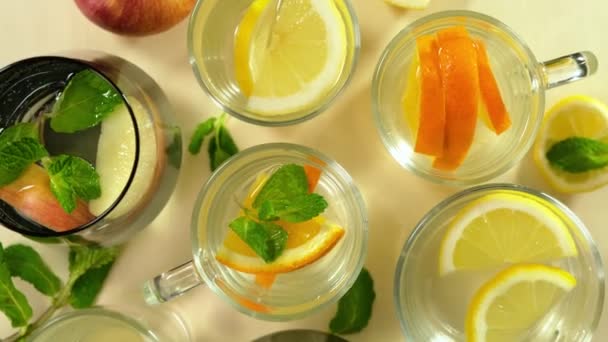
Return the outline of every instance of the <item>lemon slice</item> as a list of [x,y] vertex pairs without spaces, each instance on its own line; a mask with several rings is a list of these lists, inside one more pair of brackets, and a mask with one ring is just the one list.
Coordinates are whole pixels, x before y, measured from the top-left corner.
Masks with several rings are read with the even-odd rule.
[[255,0],[248,9],[238,27],[235,40],[235,75],[242,92],[248,97],[248,109],[266,115],[279,115],[300,110],[321,99],[330,91],[340,77],[346,58],[347,49],[345,24],[333,0],[284,0],[276,21],[275,16],[274,1],[264,0]]
[[[282,223],[280,224],[288,233],[287,247],[279,257],[271,263],[266,263],[249,248],[237,235],[230,230],[226,239],[216,255],[216,259],[224,265],[241,272],[257,274],[261,273],[274,274],[291,272],[314,262],[329,252],[344,235],[344,229],[334,224],[321,223],[317,220],[312,220],[304,223],[288,225]],[[306,225],[313,228],[305,228]]]
[[552,211],[538,200],[508,192],[498,192],[481,197],[469,204],[458,213],[448,228],[440,247],[439,273],[443,275],[458,270],[469,270],[482,269],[502,265],[506,263],[539,262],[577,255],[576,245],[568,229],[560,218]]
[[556,104],[547,112],[541,129],[537,137],[533,153],[536,164],[543,176],[552,187],[561,192],[572,193],[591,191],[608,184],[608,168],[599,169],[582,173],[569,173],[552,167],[546,157],[546,152],[556,143],[572,136],[590,138],[608,142],[608,106],[596,99],[586,96],[579,95],[566,98]]
[[479,289],[474,297],[467,313],[466,328],[467,341],[472,342],[490,341],[495,342],[508,342],[521,340],[529,329],[545,315],[549,312],[556,302],[576,286],[576,279],[569,273],[560,269],[542,265],[523,264],[510,267],[503,271]]
[[431,0],[385,0],[386,3],[399,7],[403,8],[422,9],[426,8]]

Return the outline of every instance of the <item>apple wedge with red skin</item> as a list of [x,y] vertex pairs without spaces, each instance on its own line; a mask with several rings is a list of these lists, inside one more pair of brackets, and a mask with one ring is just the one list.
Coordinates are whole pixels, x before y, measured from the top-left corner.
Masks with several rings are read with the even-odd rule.
[[124,35],[140,36],[158,33],[162,32],[172,27],[189,15],[197,0],[75,0],[76,4],[82,13],[90,20],[99,26],[114,33]]
[[24,171],[20,178],[5,186],[0,188],[0,199],[13,207],[23,216],[47,228],[57,232],[64,232],[78,227],[91,221],[95,218],[89,211],[86,203],[79,199],[76,209],[70,214],[65,211],[61,206],[50,190],[50,182],[48,174],[41,166],[34,164]]

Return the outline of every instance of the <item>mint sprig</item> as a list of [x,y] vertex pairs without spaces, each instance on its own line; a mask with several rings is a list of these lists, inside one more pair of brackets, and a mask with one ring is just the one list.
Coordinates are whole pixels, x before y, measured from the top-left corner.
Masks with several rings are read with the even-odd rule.
[[287,239],[287,232],[278,225],[268,222],[257,222],[251,219],[244,217],[239,217],[229,224],[230,228],[258,254],[265,262],[269,263],[277,259],[285,247]]
[[223,113],[217,118],[213,117],[201,123],[197,127],[191,138],[189,146],[189,151],[193,156],[199,153],[206,138],[210,137],[207,148],[211,171],[215,171],[220,166],[231,157],[240,151],[232,136],[226,126],[227,114]]
[[87,69],[79,72],[73,76],[59,96],[53,107],[51,115],[51,127],[54,131],[62,133],[72,133],[93,127],[97,125],[119,105],[123,103],[122,97],[108,81],[96,72]]
[[17,179],[27,167],[44,157],[48,156],[48,153],[42,144],[30,137],[23,137],[18,140],[12,141],[6,139],[2,145],[0,145],[0,186],[6,185]]
[[58,155],[60,156],[44,159],[43,164],[49,173],[50,179],[50,187],[52,192],[66,212],[70,213],[76,208],[78,198],[87,201],[101,197],[100,178],[94,167],[85,160],[78,157],[66,155]]
[[373,285],[373,280],[368,270],[363,268],[352,287],[348,291],[338,302],[338,308],[334,318],[330,321],[329,328],[332,333],[341,334],[348,334],[360,332],[367,326],[371,317],[373,303],[376,296]]
[[608,166],[608,144],[601,141],[583,137],[570,137],[553,145],[546,154],[546,156],[552,166],[570,173],[581,173],[598,169],[604,168]]
[[[75,308],[83,308],[92,306],[118,254],[118,248],[103,248],[88,246],[71,246],[70,251],[69,277],[64,285],[56,275],[33,248],[25,245],[17,244],[4,249],[0,242],[0,309],[9,319],[13,327],[21,329],[15,334],[7,338],[8,341],[17,340],[24,337],[50,319],[55,312],[68,304]],[[32,313],[31,306],[23,293],[15,287],[12,277],[18,277],[33,285],[38,291],[51,299],[51,306],[35,321],[31,323]]]
[[308,181],[305,170],[302,166],[294,164],[288,164],[282,166],[271,175],[253,201],[253,210],[246,210],[247,214],[232,221],[229,225],[232,230],[260,256],[265,262],[270,263],[280,256],[284,249],[288,236],[287,232],[283,228],[271,221],[282,220],[288,222],[305,222],[321,214],[328,206],[327,202],[320,194],[308,193]]

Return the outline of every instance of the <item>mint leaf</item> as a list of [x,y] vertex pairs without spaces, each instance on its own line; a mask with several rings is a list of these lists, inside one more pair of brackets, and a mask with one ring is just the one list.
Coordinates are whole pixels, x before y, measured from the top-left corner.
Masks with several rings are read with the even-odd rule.
[[116,106],[123,103],[122,97],[111,84],[107,80],[97,73],[91,70],[84,70],[74,75],[70,80],[53,107],[51,122],[51,127],[54,131],[64,133],[71,133],[93,127],[97,125],[109,114],[113,111]]
[[269,222],[259,223],[248,218],[244,217],[240,217],[230,222],[229,227],[267,263],[269,263],[277,259],[284,249],[287,241],[287,233],[284,229],[277,225]]
[[44,165],[48,172],[50,177],[50,187],[52,192],[66,212],[71,213],[76,207],[78,198],[88,201],[97,198],[101,196],[101,191],[98,173],[90,163],[79,157],[64,155],[50,158],[50,160],[44,161]]
[[22,327],[27,325],[32,315],[32,309],[24,295],[17,289],[15,287],[11,277],[10,271],[5,259],[5,255],[1,242],[0,244],[0,310],[9,318],[12,327]]
[[115,247],[111,248],[107,248],[83,246],[77,246],[75,245],[70,247],[69,258],[69,265],[70,279],[76,281],[88,271],[88,270],[98,268],[111,263],[115,260],[118,255],[118,248]]
[[62,282],[53,272],[34,249],[26,245],[16,244],[5,249],[4,254],[5,260],[12,276],[18,277],[34,286],[41,293],[51,297],[58,293],[62,286]]
[[552,166],[571,173],[580,173],[603,168],[608,166],[608,144],[592,139],[581,137],[571,137],[554,144],[546,154],[546,156]]
[[176,169],[180,169],[181,165],[182,157],[182,144],[181,133],[179,128],[175,127],[174,130],[173,140],[171,144],[167,147],[165,151],[168,157],[169,164],[176,168]]
[[31,138],[39,142],[38,124],[31,122],[26,123],[19,123],[9,127],[5,129],[0,132],[0,147],[10,142],[20,141],[23,138]]
[[255,199],[253,203],[254,208],[259,208],[263,202],[272,200],[273,201],[289,200],[294,197],[308,193],[308,182],[304,167],[294,164],[282,165],[277,171],[275,171],[264,185]]
[[231,157],[239,152],[239,150],[232,137],[225,126],[220,125],[215,135],[211,137],[211,139],[209,143],[208,150],[210,161],[210,167],[213,172],[227,160]]
[[214,116],[201,123],[197,127],[191,138],[189,146],[189,151],[193,156],[199,153],[205,138],[213,131],[217,119]]
[[114,262],[113,261],[96,268],[92,268],[87,271],[77,279],[72,288],[72,292],[69,300],[72,307],[77,309],[88,308],[94,304],[97,297],[103,286],[104,282],[108,275],[112,267]]
[[16,141],[7,141],[2,145],[0,145],[0,186],[3,186],[12,182],[18,178],[25,169],[33,163],[48,155],[48,153],[44,147],[44,146],[34,139],[29,137],[24,137]]
[[375,293],[373,287],[373,281],[369,272],[363,268],[354,284],[344,296],[339,300],[337,313],[331,321],[329,325],[330,331],[337,334],[349,334],[359,332],[366,327],[371,317],[373,303],[375,299]]
[[314,194],[305,194],[296,196],[289,199],[277,200],[268,200],[263,202],[260,206],[258,214],[260,219],[266,221],[270,221],[280,219],[284,221],[296,223],[307,221],[316,217],[326,209],[328,205],[325,199],[320,195],[312,193]]

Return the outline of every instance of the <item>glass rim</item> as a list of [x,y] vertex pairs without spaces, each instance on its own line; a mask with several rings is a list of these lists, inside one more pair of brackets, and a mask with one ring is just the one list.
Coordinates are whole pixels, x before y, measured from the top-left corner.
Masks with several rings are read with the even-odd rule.
[[[305,317],[324,308],[338,300],[343,296],[354,283],[364,264],[367,255],[369,234],[369,221],[365,203],[361,194],[350,174],[338,162],[316,150],[302,145],[287,143],[268,143],[254,146],[244,150],[232,157],[218,168],[207,181],[199,192],[192,213],[190,232],[193,259],[196,271],[204,283],[208,287],[225,302],[238,311],[248,316],[269,321],[281,321],[292,320]],[[255,311],[240,305],[213,282],[209,282],[201,264],[198,252],[203,249],[200,243],[199,234],[199,225],[200,211],[212,184],[225,173],[231,172],[232,165],[236,161],[254,156],[258,153],[277,149],[275,150],[295,150],[302,153],[312,155],[326,163],[325,167],[335,170],[343,180],[351,185],[349,189],[358,208],[357,214],[361,223],[362,232],[361,243],[361,253],[357,257],[355,272],[348,275],[348,279],[340,289],[334,293],[331,299],[305,311],[286,314],[274,314]]]
[[[452,195],[437,204],[421,218],[407,238],[401,250],[394,274],[393,287],[393,299],[397,313],[397,318],[399,321],[403,334],[408,338],[416,338],[409,335],[409,330],[404,314],[404,308],[400,305],[402,297],[400,291],[403,275],[406,271],[405,264],[410,252],[418,238],[428,226],[429,221],[433,220],[436,216],[457,201],[475,194],[498,190],[506,190],[518,192],[533,196],[546,201],[557,208],[560,211],[572,222],[578,233],[580,233],[584,241],[591,247],[590,254],[597,268],[596,279],[599,284],[598,293],[598,303],[603,303],[605,294],[605,276],[603,262],[596,243],[585,225],[582,221],[573,211],[560,201],[549,194],[522,185],[506,183],[496,183],[476,186],[463,190]],[[598,305],[594,314],[594,319],[590,326],[592,333],[596,330],[600,320],[603,309],[603,305]]]
[[118,320],[135,329],[146,337],[157,340],[157,337],[147,328],[137,320],[118,311],[116,311],[102,307],[97,306],[95,307],[81,309],[65,312],[53,317],[34,330],[30,336],[25,339],[28,341],[33,341],[41,336],[49,329],[57,325],[75,318],[91,316],[102,317]]
[[[434,183],[455,186],[469,186],[485,182],[495,178],[507,172],[523,159],[533,145],[543,120],[545,105],[545,95],[546,87],[539,68],[541,64],[525,41],[512,28],[496,18],[478,12],[467,10],[448,10],[434,13],[418,19],[407,25],[397,33],[383,51],[373,73],[371,89],[373,115],[376,128],[383,144],[393,158],[399,165],[418,176]],[[431,174],[406,161],[401,161],[397,156],[401,154],[387,137],[383,127],[384,118],[387,114],[382,113],[378,102],[379,96],[380,80],[389,56],[404,39],[407,35],[412,34],[415,29],[436,20],[458,18],[460,17],[471,18],[488,23],[498,28],[517,43],[524,52],[529,60],[529,64],[535,66],[531,69],[534,77],[530,83],[539,82],[538,101],[538,117],[535,122],[530,122],[533,126],[530,136],[520,149],[516,149],[508,162],[491,172],[464,179],[458,177],[448,178]]]
[[[26,231],[18,228],[9,223],[2,221],[1,225],[17,233],[29,236],[41,238],[57,238],[70,236],[88,229],[105,219],[121,202],[130,188],[134,180],[138,166],[140,154],[140,137],[139,128],[131,105],[128,100],[126,95],[104,72],[100,71],[98,67],[94,66],[91,61],[57,55],[44,55],[22,59],[15,62],[11,63],[0,69],[0,74],[7,71],[11,68],[28,63],[34,63],[40,61],[51,60],[64,61],[80,65],[92,70],[99,75],[104,78],[121,97],[123,103],[126,107],[131,119],[133,125],[135,136],[135,148],[133,164],[129,177],[118,197],[114,201],[103,213],[85,224],[69,230],[61,232],[56,232],[42,225],[35,222],[29,222],[30,224],[42,227],[45,231],[49,231],[49,233],[33,231]],[[112,56],[111,54],[103,53],[107,55]]]
[[[207,0],[198,0],[189,17],[187,37],[189,60],[192,70],[199,85],[213,102],[224,112],[242,121],[252,124],[269,127],[279,127],[293,125],[307,121],[319,115],[328,109],[334,102],[345,90],[351,82],[353,78],[360,58],[361,38],[359,21],[353,6],[350,0],[339,0],[344,3],[352,23],[354,36],[354,40],[352,64],[349,70],[344,67],[341,69],[348,74],[339,88],[333,87],[331,89],[336,89],[332,95],[325,98],[322,105],[311,111],[305,111],[309,113],[294,118],[290,118],[282,120],[262,120],[258,114],[255,118],[241,113],[242,111],[233,109],[230,105],[223,103],[220,99],[210,88],[206,82],[207,78],[203,77],[194,53],[194,27],[197,21],[197,16],[203,5]],[[277,117],[290,116],[288,115],[279,115]]]

